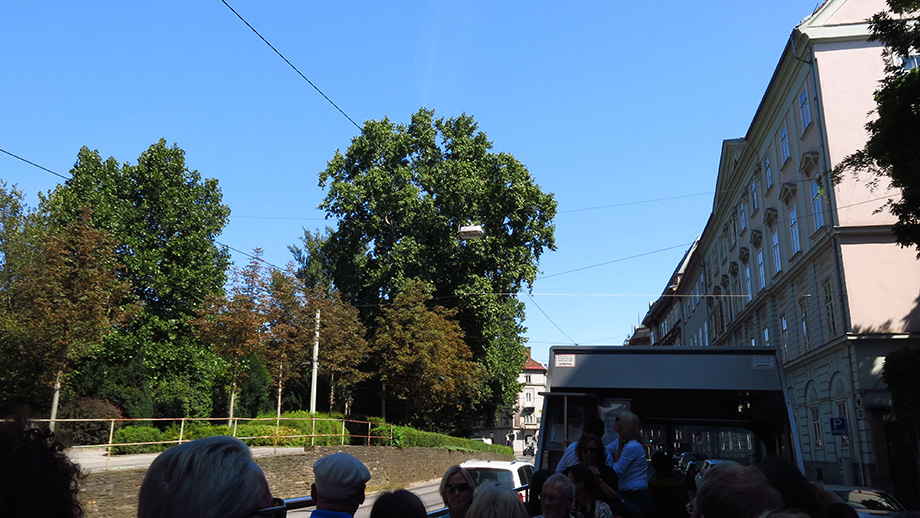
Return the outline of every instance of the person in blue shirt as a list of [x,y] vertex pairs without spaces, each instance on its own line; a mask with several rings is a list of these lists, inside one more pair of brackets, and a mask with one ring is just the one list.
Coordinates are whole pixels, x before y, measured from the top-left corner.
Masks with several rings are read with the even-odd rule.
[[[576,451],[578,444],[577,439],[568,445],[556,467],[556,473],[562,473],[569,467],[579,463]],[[584,433],[596,436],[600,438],[605,435],[605,428],[604,421],[598,417],[587,420],[584,426]],[[605,463],[612,468],[613,466],[613,459],[609,450],[606,454]]]
[[606,447],[614,459],[614,469],[618,475],[619,491],[622,496],[638,506],[647,515],[651,507],[651,495],[648,488],[646,452],[641,441],[640,421],[637,415],[629,411],[623,411],[617,417],[614,424],[614,428],[619,438]]

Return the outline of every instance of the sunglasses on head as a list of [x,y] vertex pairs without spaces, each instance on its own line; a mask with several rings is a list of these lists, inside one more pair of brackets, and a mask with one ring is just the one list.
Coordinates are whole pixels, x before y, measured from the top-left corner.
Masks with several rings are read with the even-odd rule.
[[447,493],[460,492],[465,492],[471,489],[471,486],[467,483],[463,483],[455,484],[451,484],[445,485],[445,489]]

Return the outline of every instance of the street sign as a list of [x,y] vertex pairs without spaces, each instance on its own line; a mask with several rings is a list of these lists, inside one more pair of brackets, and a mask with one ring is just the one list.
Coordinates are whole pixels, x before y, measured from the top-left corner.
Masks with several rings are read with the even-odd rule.
[[830,418],[831,434],[837,436],[839,435],[842,436],[848,435],[847,430],[846,419],[842,418]]

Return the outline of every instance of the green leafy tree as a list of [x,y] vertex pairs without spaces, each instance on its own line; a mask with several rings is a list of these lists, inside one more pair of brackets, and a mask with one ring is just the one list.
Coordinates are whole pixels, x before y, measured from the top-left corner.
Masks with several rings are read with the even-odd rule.
[[[214,242],[228,220],[229,208],[221,203],[221,194],[215,179],[202,179],[198,172],[186,168],[183,151],[176,146],[168,147],[163,139],[142,153],[135,164],[120,164],[113,158],[102,160],[98,152],[82,148],[70,178],[40,202],[53,219],[64,224],[75,219],[79,207],[85,203],[92,206],[92,226],[110,232],[119,243],[118,254],[126,269],[126,277],[144,308],[127,331],[109,337],[97,359],[80,367],[87,375],[79,382],[84,389],[119,404],[130,415],[151,409],[161,414],[208,416],[211,412],[210,394],[215,381],[222,371],[222,360],[194,337],[191,321],[208,294],[221,293],[229,263],[229,252]],[[140,399],[119,400],[119,393]]]
[[459,323],[452,319],[457,311],[431,304],[432,298],[425,284],[419,281],[410,281],[403,292],[397,295],[391,305],[386,307],[378,318],[378,326],[373,342],[373,356],[380,380],[385,388],[385,397],[402,401],[401,407],[408,412],[408,421],[427,428],[453,431],[453,419],[439,419],[438,417],[461,412],[476,393],[481,380],[481,369],[472,360],[472,354],[464,339]]
[[[538,260],[545,249],[555,250],[552,221],[557,207],[552,195],[540,191],[524,165],[508,153],[494,152],[492,144],[470,116],[436,120],[433,111],[421,109],[406,126],[388,121],[368,121],[345,153],[337,151],[320,176],[320,186],[329,190],[320,207],[339,221],[322,246],[322,260],[344,299],[363,309],[362,320],[371,328],[377,325],[378,307],[391,301],[412,280],[421,280],[431,285],[434,302],[447,308],[454,308],[475,359],[485,367],[487,382],[478,396],[487,417],[511,405],[519,389],[517,377],[526,359],[523,334],[524,305],[513,295],[532,285],[538,271]],[[465,243],[456,236],[460,224],[482,224],[486,233],[482,239]]]
[[365,337],[366,330],[359,317],[358,310],[342,300],[338,292],[334,290],[328,295],[316,288],[309,298],[312,308],[320,310],[320,325],[318,361],[318,375],[327,381],[330,387],[329,412],[335,411],[337,394],[343,403],[352,399],[355,387],[371,375],[362,369],[367,362],[369,353],[369,345]]
[[16,282],[16,295],[19,299],[15,312],[23,327],[27,330],[29,355],[38,355],[53,373],[53,398],[51,406],[52,429],[57,414],[59,398],[64,376],[76,362],[93,354],[101,344],[104,336],[129,320],[135,313],[136,306],[127,302],[131,285],[121,277],[123,269],[115,252],[117,242],[106,232],[95,229],[89,223],[90,211],[85,207],[79,214],[77,219],[58,231],[50,230],[39,242],[39,248],[35,262],[23,271],[23,277]]
[[267,314],[267,332],[268,336],[264,356],[268,370],[277,389],[277,415],[281,413],[284,384],[293,377],[301,374],[304,367],[309,359],[315,326],[315,321],[307,305],[307,298],[301,281],[291,272],[271,270],[270,296]]
[[233,284],[227,295],[212,295],[208,297],[199,317],[194,322],[199,339],[211,346],[215,352],[227,361],[229,366],[230,386],[229,416],[232,423],[237,395],[242,381],[249,372],[249,361],[254,357],[264,353],[266,337],[264,330],[269,295],[268,288],[268,280],[263,273],[261,249],[256,248],[248,265],[243,269],[233,268]]
[[834,170],[838,177],[848,171],[868,171],[880,179],[888,179],[892,187],[900,190],[900,199],[890,199],[885,207],[898,218],[892,229],[901,246],[920,248],[920,108],[920,66],[909,70],[903,66],[902,59],[920,51],[920,25],[916,22],[920,11],[920,0],[887,0],[889,10],[875,15],[870,19],[872,39],[884,43],[888,63],[886,74],[875,94],[876,118],[866,124],[869,137],[864,148],[846,157]]
[[19,317],[18,302],[22,299],[17,296],[16,280],[22,278],[25,270],[37,257],[37,240],[40,234],[42,225],[37,214],[26,206],[23,192],[14,186],[9,188],[4,180],[0,180],[0,366],[0,414],[7,414],[23,406],[36,410],[47,408],[49,402],[47,386],[43,381],[47,379],[45,366],[40,356],[29,354],[30,348],[24,345],[28,340],[28,330]]

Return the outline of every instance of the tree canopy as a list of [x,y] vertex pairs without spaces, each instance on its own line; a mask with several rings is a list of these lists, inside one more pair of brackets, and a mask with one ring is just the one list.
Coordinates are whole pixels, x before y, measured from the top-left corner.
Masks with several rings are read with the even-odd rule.
[[84,203],[92,208],[91,224],[109,233],[118,243],[117,254],[126,269],[125,276],[143,307],[126,332],[108,337],[100,354],[82,369],[82,388],[99,394],[127,410],[128,415],[149,416],[152,409],[162,414],[206,416],[211,412],[211,390],[222,369],[218,357],[195,338],[191,322],[207,295],[222,292],[230,254],[214,241],[226,224],[230,209],[221,203],[221,194],[215,179],[202,179],[199,172],[186,168],[183,151],[160,140],[141,153],[136,164],[120,163],[113,158],[103,160],[98,152],[82,148],[68,180],[46,196],[42,196],[40,205],[53,224],[62,226],[75,219]]
[[898,219],[893,228],[897,240],[902,246],[915,247],[920,251],[920,67],[908,69],[904,65],[905,59],[920,52],[920,26],[916,23],[920,10],[920,0],[888,0],[889,11],[878,13],[871,18],[872,39],[882,42],[886,48],[885,53],[888,63],[885,76],[875,94],[875,118],[865,125],[869,136],[864,148],[846,157],[834,170],[838,176],[847,171],[868,171],[880,178],[887,178],[893,188],[900,190],[900,199],[890,199],[886,206]]
[[[381,307],[389,303],[414,280],[428,283],[435,304],[457,310],[457,317],[475,359],[486,368],[487,383],[478,397],[493,414],[512,403],[518,390],[517,376],[527,358],[523,345],[524,304],[514,297],[521,290],[530,288],[537,275],[539,258],[546,249],[555,250],[553,220],[556,208],[554,197],[537,187],[526,167],[511,154],[493,151],[493,145],[471,117],[435,118],[433,111],[422,109],[412,116],[410,124],[396,124],[388,119],[366,122],[361,135],[354,138],[345,154],[337,150],[320,177],[320,186],[329,190],[319,208],[338,221],[322,248],[322,258],[343,298],[361,308],[363,321],[373,330]],[[458,239],[458,226],[471,223],[484,226],[486,236],[474,242]],[[301,258],[303,268],[314,266]]]

